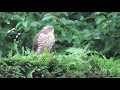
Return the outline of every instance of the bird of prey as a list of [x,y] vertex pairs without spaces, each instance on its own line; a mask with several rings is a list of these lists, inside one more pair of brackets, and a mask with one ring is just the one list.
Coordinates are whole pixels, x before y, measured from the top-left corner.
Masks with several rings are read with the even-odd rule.
[[37,55],[38,53],[38,55],[43,53],[45,47],[49,52],[50,52],[55,42],[54,30],[53,26],[49,25],[48,25],[44,27],[43,27],[41,31],[36,34],[33,41],[32,49]]

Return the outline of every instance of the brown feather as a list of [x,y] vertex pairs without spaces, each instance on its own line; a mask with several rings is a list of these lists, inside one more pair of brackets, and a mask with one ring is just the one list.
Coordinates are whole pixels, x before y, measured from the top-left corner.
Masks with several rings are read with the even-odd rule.
[[35,35],[33,42],[32,49],[35,53],[40,54],[42,54],[43,50],[45,49],[43,48],[47,48],[49,52],[51,51],[52,47],[55,42],[54,32],[54,28],[51,26],[47,26],[43,27],[43,29]]

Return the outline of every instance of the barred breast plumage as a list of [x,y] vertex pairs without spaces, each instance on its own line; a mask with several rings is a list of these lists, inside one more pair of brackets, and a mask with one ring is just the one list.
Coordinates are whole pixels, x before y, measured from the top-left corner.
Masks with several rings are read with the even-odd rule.
[[55,42],[54,31],[54,30],[53,26],[49,26],[51,25],[43,27],[43,29],[35,35],[33,43],[32,50],[36,51],[35,52],[35,53],[39,54],[43,54],[42,53],[45,47],[46,48],[47,48],[49,52],[50,52]]

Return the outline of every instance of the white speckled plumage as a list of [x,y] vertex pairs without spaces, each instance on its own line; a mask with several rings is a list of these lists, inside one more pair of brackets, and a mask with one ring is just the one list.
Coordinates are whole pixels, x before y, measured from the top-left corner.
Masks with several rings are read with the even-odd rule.
[[54,30],[53,26],[49,26],[51,25],[43,27],[43,29],[35,35],[33,42],[32,49],[33,50],[34,50],[36,54],[42,54],[42,53],[45,47],[46,48],[47,48],[49,52],[50,52],[55,42],[54,31]]

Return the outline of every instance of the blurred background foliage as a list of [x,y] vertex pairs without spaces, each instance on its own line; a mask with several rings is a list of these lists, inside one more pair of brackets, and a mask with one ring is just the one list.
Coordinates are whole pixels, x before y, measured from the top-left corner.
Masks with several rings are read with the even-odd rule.
[[10,50],[14,51],[15,52],[17,48],[20,53],[21,51],[23,46],[31,49],[34,36],[38,32],[46,25],[53,25],[55,29],[55,33],[56,41],[53,50],[61,54],[66,54],[76,49],[69,49],[72,48],[85,48],[87,44],[88,45],[89,45],[88,49],[96,51],[103,54],[108,58],[113,57],[120,58],[120,12],[0,12],[0,57],[3,56],[3,57],[7,55]]

